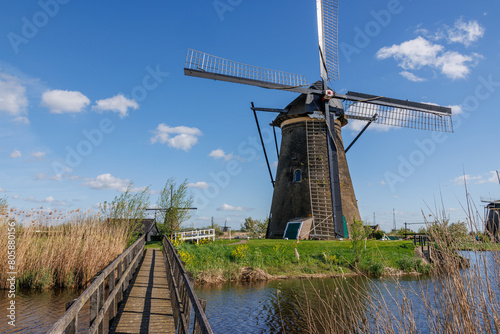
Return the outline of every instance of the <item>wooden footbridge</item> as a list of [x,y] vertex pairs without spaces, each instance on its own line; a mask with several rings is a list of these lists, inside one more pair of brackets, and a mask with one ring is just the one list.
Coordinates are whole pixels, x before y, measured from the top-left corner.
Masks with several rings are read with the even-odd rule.
[[[197,297],[193,288],[193,282],[187,274],[182,263],[169,239],[165,237],[163,241],[163,251],[152,249],[145,249],[145,237],[147,233],[140,238],[97,276],[89,287],[76,299],[67,303],[65,313],[53,326],[48,333],[58,334],[63,333],[142,333],[213,333],[206,317],[205,310],[206,302]],[[79,319],[89,319],[81,323]]]

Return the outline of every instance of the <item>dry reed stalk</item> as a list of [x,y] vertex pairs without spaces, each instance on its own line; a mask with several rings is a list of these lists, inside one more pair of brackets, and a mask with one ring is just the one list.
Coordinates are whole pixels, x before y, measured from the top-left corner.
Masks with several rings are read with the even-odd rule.
[[[436,260],[431,278],[420,282],[417,289],[411,290],[403,287],[398,281],[395,286],[370,284],[370,278],[365,278],[366,284],[340,284],[341,280],[336,280],[335,289],[321,293],[315,289],[308,295],[305,288],[306,298],[298,302],[302,317],[306,323],[304,330],[310,333],[415,333],[423,331],[433,333],[500,333],[500,255],[498,251],[482,252],[478,251],[470,252],[472,265],[468,267],[467,262],[456,252],[464,245],[463,240],[457,240],[450,232],[444,209],[440,215],[431,214],[432,222],[427,224],[433,246],[431,252]],[[474,220],[474,215],[469,215],[467,222],[470,230],[477,231],[481,223]],[[417,328],[417,320],[422,320],[422,313],[426,321],[425,328]],[[472,204],[468,199],[466,213],[475,212]],[[412,303],[412,299],[421,303],[419,309]],[[472,238],[466,242],[476,242]]]
[[[100,216],[90,212],[82,213],[77,210],[69,213],[55,212],[46,212],[41,208],[40,210],[22,211],[11,210],[5,215],[0,216],[1,249],[7,249],[7,222],[16,221],[16,263],[17,279],[20,286],[34,288],[57,287],[68,287],[81,288],[85,286],[94,275],[104,268],[120,254],[125,250],[131,232],[127,223],[111,223],[104,221]],[[0,284],[5,284],[8,270],[6,252],[0,252]]]

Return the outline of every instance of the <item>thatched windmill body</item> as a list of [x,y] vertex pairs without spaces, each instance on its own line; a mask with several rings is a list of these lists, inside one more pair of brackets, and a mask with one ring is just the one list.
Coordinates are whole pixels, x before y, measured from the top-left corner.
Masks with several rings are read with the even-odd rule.
[[327,83],[338,78],[338,0],[316,0],[317,11],[321,80],[312,85],[299,75],[247,65],[189,49],[184,70],[186,75],[301,93],[297,98],[284,109],[257,108],[252,105],[253,111],[278,112],[277,116],[272,125],[281,129],[282,139],[279,157],[270,218],[267,234],[267,238],[281,238],[289,221],[295,218],[313,218],[309,236],[324,239],[331,239],[348,236],[348,228],[353,219],[360,217],[345,155],[341,134],[341,127],[346,125],[349,119],[360,120],[388,125],[438,131],[452,131],[451,109],[439,106],[358,93],[339,94],[328,88]]

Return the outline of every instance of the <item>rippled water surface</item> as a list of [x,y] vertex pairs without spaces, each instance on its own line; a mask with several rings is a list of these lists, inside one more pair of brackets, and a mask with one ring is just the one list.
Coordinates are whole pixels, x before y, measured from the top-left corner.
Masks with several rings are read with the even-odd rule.
[[65,313],[65,303],[77,297],[76,293],[70,291],[62,290],[37,292],[27,291],[18,291],[15,298],[16,314],[15,328],[6,322],[10,321],[6,316],[10,301],[6,290],[0,290],[0,309],[2,315],[0,323],[0,333],[46,333],[49,328]]
[[[433,300],[435,291],[433,280],[415,277],[404,277],[367,280],[362,278],[335,278],[308,280],[295,279],[243,284],[230,283],[218,285],[196,287],[198,296],[207,300],[207,316],[214,333],[301,333],[308,327],[300,308],[309,303],[312,308],[316,308],[318,299],[313,297],[318,293],[322,295],[335,295],[335,289],[340,288],[346,297],[362,304],[358,291],[370,291],[377,296],[382,295],[387,302],[390,311],[397,315],[400,309],[395,300],[401,300],[400,291],[427,291],[429,300]],[[65,290],[40,292],[18,291],[16,295],[16,327],[9,326],[6,317],[8,304],[7,291],[0,291],[0,333],[44,333],[64,314],[66,302],[77,297],[77,293]],[[428,333],[426,310],[422,301],[416,294],[408,293],[407,297],[413,306],[418,333]],[[490,253],[485,257],[481,256],[483,260],[476,258],[474,253],[463,253],[463,255],[470,258],[472,266],[494,266]],[[88,306],[80,314],[80,332],[88,322]],[[497,285],[494,292],[500,301],[500,292]],[[337,312],[343,305],[333,305]]]

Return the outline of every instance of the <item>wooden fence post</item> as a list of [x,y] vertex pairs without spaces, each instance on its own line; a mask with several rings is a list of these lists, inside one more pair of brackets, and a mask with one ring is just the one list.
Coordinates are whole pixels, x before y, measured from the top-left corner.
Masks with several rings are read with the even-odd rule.
[[[111,326],[112,322],[113,322],[116,315],[117,309],[116,296],[111,302],[111,304],[108,313],[109,322],[109,326]],[[114,291],[116,283],[115,272],[115,270],[112,270],[109,276],[109,294],[110,294]]]
[[[71,334],[75,334],[77,333],[78,325],[78,313],[77,313],[72,321],[68,326],[66,329],[65,333]],[[66,311],[72,306],[75,301],[76,300],[71,300],[73,301],[68,301],[66,304]]]
[[99,311],[98,307],[99,293],[99,289],[98,289],[91,295],[89,303],[90,311],[89,318],[90,322],[89,326],[93,326],[92,325]]
[[[201,327],[198,322],[198,321],[195,316],[194,325],[194,333],[197,334],[201,334]],[[206,309],[207,302],[205,299],[199,298],[198,299],[203,310],[205,313]]]

